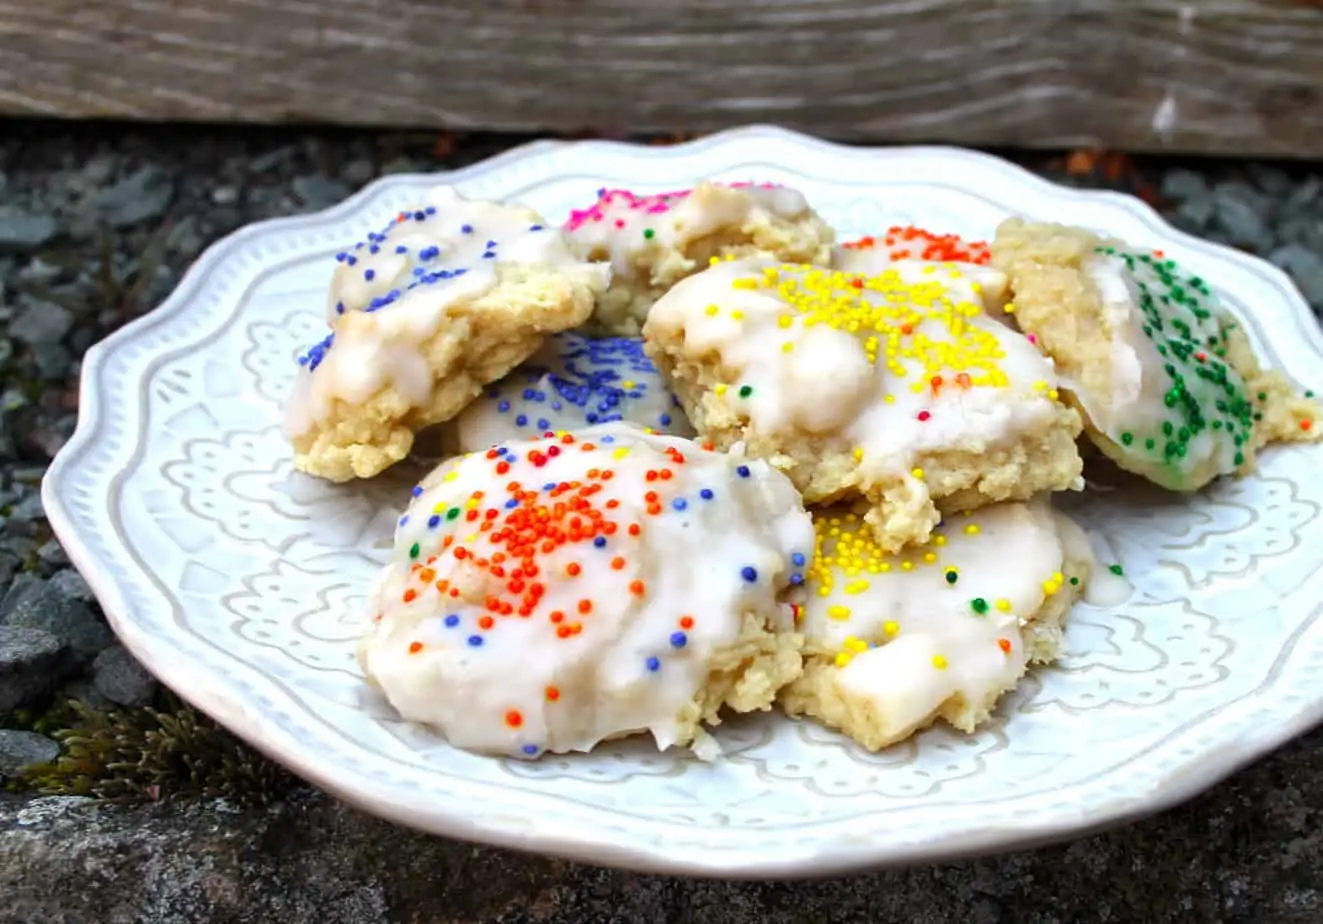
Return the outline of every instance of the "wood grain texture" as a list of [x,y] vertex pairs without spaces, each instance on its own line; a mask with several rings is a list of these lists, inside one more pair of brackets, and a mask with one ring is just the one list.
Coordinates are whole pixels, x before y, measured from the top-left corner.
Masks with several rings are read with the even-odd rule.
[[533,130],[705,131],[762,120],[845,140],[1051,147],[1098,144],[1123,149],[1323,157],[1323,5],[1292,0],[1209,0],[1181,3],[1146,0],[551,0],[109,0],[0,0],[0,112],[48,116],[270,122],[329,122],[355,125]]

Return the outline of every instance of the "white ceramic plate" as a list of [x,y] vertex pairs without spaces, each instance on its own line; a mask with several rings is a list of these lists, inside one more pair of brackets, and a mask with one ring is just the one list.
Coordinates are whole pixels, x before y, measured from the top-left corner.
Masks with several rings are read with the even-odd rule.
[[[166,683],[245,738],[320,786],[374,813],[440,834],[646,870],[742,876],[796,876],[955,856],[1040,843],[1164,808],[1204,788],[1323,718],[1323,481],[1318,447],[1269,450],[1259,475],[1183,499],[1140,490],[1094,495],[1071,507],[1108,541],[1137,589],[1132,600],[1112,613],[1081,606],[1073,613],[1063,662],[1026,679],[985,728],[969,738],[938,728],[874,756],[813,724],[769,714],[730,722],[717,733],[730,756],[710,765],[639,742],[617,743],[589,755],[528,763],[471,756],[406,723],[365,692],[353,654],[366,584],[382,560],[411,475],[340,488],[293,474],[278,418],[299,350],[322,336],[322,300],[336,250],[397,212],[439,176],[399,176],[381,180],[330,211],[246,227],[208,250],[166,304],[89,351],[84,364],[79,429],[49,470],[42,490],[52,524],[127,646]],[[534,144],[447,176],[469,196],[518,200],[559,221],[604,183],[651,191],[688,185],[701,178],[775,180],[799,187],[846,239],[904,221],[981,237],[1012,211],[1091,226],[1167,252],[1216,285],[1268,360],[1305,387],[1323,387],[1318,326],[1285,275],[1261,261],[1180,234],[1133,197],[1060,188],[993,157],[942,148],[845,149],[773,128],[756,126],[665,149],[596,142]]]

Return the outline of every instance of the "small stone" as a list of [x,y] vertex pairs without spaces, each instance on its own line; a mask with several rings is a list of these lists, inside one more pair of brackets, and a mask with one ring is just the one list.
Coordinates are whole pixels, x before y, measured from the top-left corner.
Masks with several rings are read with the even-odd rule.
[[67,599],[77,600],[84,603],[95,603],[95,597],[89,585],[77,570],[70,568],[65,568],[52,576],[49,581],[50,586]]
[[105,711],[113,709],[115,704],[97,691],[94,682],[88,678],[80,678],[64,684],[59,690],[60,695],[68,699],[78,702],[91,709]]
[[374,172],[371,162],[366,159],[355,159],[344,166],[341,172],[342,179],[347,183],[356,186],[360,186],[372,178]]
[[232,186],[225,185],[213,188],[211,192],[211,198],[214,203],[220,205],[232,205],[238,200],[238,190]]
[[37,553],[39,560],[56,567],[67,567],[70,563],[67,553],[56,539],[52,538],[38,548]]
[[250,170],[255,173],[263,173],[281,165],[296,153],[294,146],[285,146],[272,150],[265,154],[252,158],[248,165]]
[[293,193],[309,208],[323,208],[336,204],[347,197],[351,191],[344,184],[318,175],[306,175],[295,178],[292,184]]
[[11,208],[0,209],[0,250],[23,252],[35,250],[52,240],[58,232],[58,224],[54,218],[48,215],[30,214]]
[[150,704],[155,694],[158,682],[132,656],[126,649],[119,645],[114,645],[99,654],[92,665],[95,690],[113,702],[126,707],[140,707]]
[[[37,588],[43,581],[32,574],[23,573],[14,578],[7,591],[0,599],[0,624],[6,624],[9,616],[23,600],[36,592]],[[18,555],[21,562],[23,556]]]
[[39,343],[32,348],[32,355],[36,365],[39,377],[44,381],[51,382],[60,381],[77,374],[73,366],[73,359],[68,350],[58,343]]
[[50,302],[30,300],[18,313],[9,326],[9,334],[19,342],[29,345],[57,343],[69,332],[74,322],[74,315],[60,305]]
[[32,493],[15,505],[8,515],[9,519],[18,522],[32,522],[45,518],[44,508],[39,493]]
[[0,625],[0,717],[47,694],[60,683],[65,649],[57,638],[49,633],[30,628]]
[[[12,627],[23,627],[41,630],[54,636],[68,647],[76,664],[81,665],[89,663],[102,651],[114,644],[114,637],[109,628],[88,605],[79,600],[67,597],[49,583],[43,581],[25,590],[22,597],[9,610],[5,621]],[[0,609],[4,609],[10,600],[7,596]]]
[[1315,305],[1323,305],[1323,257],[1301,244],[1290,243],[1273,251],[1270,258],[1273,263],[1290,273],[1303,295]]
[[1216,202],[1216,218],[1232,243],[1258,251],[1270,249],[1273,240],[1266,221],[1267,206],[1262,196],[1243,183],[1225,183],[1219,185],[1214,194]]
[[15,351],[11,340],[7,337],[0,337],[0,368],[4,368],[13,356]]
[[58,757],[61,749],[59,744],[46,736],[34,732],[9,729],[0,729],[0,778],[16,776],[24,769],[34,765],[52,762]]
[[[0,586],[7,586],[13,578],[21,563],[21,561],[18,557],[6,552],[0,552]],[[3,517],[0,517],[0,528],[3,528]]]
[[1262,163],[1252,162],[1246,165],[1247,172],[1253,182],[1266,193],[1276,197],[1288,192],[1292,186],[1292,180],[1287,172],[1278,167]]
[[1197,198],[1204,198],[1208,196],[1208,188],[1205,178],[1200,174],[1186,169],[1176,168],[1167,172],[1163,177],[1160,188],[1160,193],[1164,198],[1182,200]]
[[174,194],[173,184],[165,171],[154,165],[147,165],[99,194],[94,201],[96,213],[115,228],[127,228],[161,216],[169,206]]

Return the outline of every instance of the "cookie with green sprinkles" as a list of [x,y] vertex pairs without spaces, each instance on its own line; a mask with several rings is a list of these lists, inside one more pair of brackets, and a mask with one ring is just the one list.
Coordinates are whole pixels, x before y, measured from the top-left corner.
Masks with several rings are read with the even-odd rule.
[[1245,333],[1222,305],[1208,281],[1188,271],[1159,251],[1148,251],[1074,227],[1009,219],[1000,226],[991,246],[993,265],[1008,275],[1013,299],[1011,310],[1019,326],[1056,365],[1064,393],[1085,419],[1085,432],[1096,447],[1120,466],[1173,491],[1195,490],[1222,475],[1251,472],[1257,450],[1273,441],[1317,439],[1318,404],[1300,395],[1281,374],[1261,368]]

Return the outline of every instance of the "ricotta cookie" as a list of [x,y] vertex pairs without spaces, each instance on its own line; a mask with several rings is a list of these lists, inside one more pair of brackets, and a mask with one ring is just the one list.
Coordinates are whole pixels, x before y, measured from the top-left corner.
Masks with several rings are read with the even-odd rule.
[[611,285],[596,307],[593,322],[598,329],[615,334],[637,335],[653,303],[678,280],[706,267],[710,256],[769,256],[788,261],[827,264],[835,233],[810,207],[802,193],[775,184],[723,184],[704,182],[693,189],[645,196],[618,189],[600,189],[597,202],[587,209],[572,212],[565,228],[577,248],[587,259],[609,261],[612,269]]
[[867,236],[834,248],[832,266],[846,273],[872,275],[883,272],[893,263],[913,261],[940,263],[946,269],[959,269],[970,281],[972,289],[978,293],[986,311],[1000,320],[1006,320],[1003,309],[1008,301],[1008,282],[1005,274],[989,267],[990,251],[986,243],[979,241],[966,241],[954,234],[939,234],[912,226],[892,226],[883,237]]
[[1195,490],[1221,475],[1252,471],[1257,450],[1272,441],[1317,439],[1318,405],[1300,396],[1281,374],[1261,369],[1246,334],[1221,305],[1209,284],[1158,253],[1143,251],[1079,228],[1011,219],[1001,225],[992,244],[992,264],[1009,275],[1016,321],[1056,363],[1064,390],[1082,413],[1089,438],[1118,465],[1173,491]]
[[613,423],[570,434],[510,443],[445,462],[418,486],[397,531],[393,556],[374,589],[373,622],[358,651],[364,671],[404,718],[436,727],[456,748],[532,759],[545,752],[587,751],[603,740],[647,732],[661,749],[689,744],[703,757],[716,756],[717,746],[702,726],[718,723],[722,708],[743,712],[770,709],[778,690],[801,673],[800,636],[793,632],[791,608],[777,599],[802,573],[814,540],[812,523],[790,481],[764,463],[709,451],[686,439],[647,433],[628,423]]
[[901,262],[874,277],[767,260],[723,261],[675,286],[653,309],[644,332],[650,352],[675,389],[697,431],[721,449],[737,446],[787,473],[811,505],[863,496],[876,508],[867,517],[879,544],[890,551],[926,539],[943,511],[957,512],[1004,500],[1026,499],[1039,492],[1079,487],[1082,464],[1074,441],[1081,428],[1078,413],[1058,402],[1053,365],[1020,334],[986,316],[967,274],[932,263]]
[[551,431],[576,431],[596,424],[625,420],[659,432],[690,436],[694,433],[679,403],[644,350],[641,338],[614,337],[595,339],[571,332],[552,335],[532,358],[486,390],[455,419],[457,451],[474,452],[511,439],[530,438]]
[[579,260],[560,231],[549,227],[537,213],[521,207],[467,200],[443,185],[427,193],[418,209],[400,214],[387,228],[339,255],[326,310],[333,332],[298,359],[301,368],[286,410],[285,432],[294,445],[296,469],[334,481],[371,477],[408,455],[418,430],[452,418],[482,391],[537,350],[547,335],[583,323],[610,278],[608,268]]
[[987,718],[1001,696],[1015,687],[1030,662],[1051,662],[1058,652],[1065,618],[1090,575],[1092,554],[1082,532],[1043,502],[997,504],[945,521],[926,544],[893,556],[876,544],[858,516],[848,509],[827,509],[813,514],[818,543],[800,595],[795,597],[797,625],[805,638],[805,672],[781,694],[786,713],[816,717],[873,751],[904,739],[940,717],[961,731],[971,732]]

